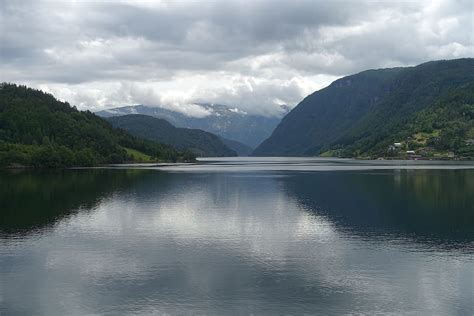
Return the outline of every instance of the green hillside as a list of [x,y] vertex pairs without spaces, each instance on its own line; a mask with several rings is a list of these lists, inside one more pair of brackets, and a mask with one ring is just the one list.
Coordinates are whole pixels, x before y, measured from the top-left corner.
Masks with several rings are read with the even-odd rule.
[[376,102],[388,93],[391,81],[402,69],[384,69],[367,71],[340,79],[334,82],[328,87],[309,95],[296,106],[288,115],[284,117],[271,136],[266,140],[254,151],[254,155],[285,156],[305,156],[318,154],[321,148],[330,144],[336,140],[346,131],[362,119],[375,106]]
[[168,146],[137,138],[121,130],[115,129],[106,121],[90,112],[79,111],[67,103],[59,101],[49,94],[23,86],[18,86],[14,84],[2,83],[0,87],[0,166],[20,165],[38,167],[57,167],[90,166],[113,163],[134,162],[142,161],[139,157],[129,154],[130,150],[140,153],[140,157],[147,157],[147,161],[165,161],[192,160],[194,156],[189,153],[180,153]]
[[201,157],[205,156],[209,157],[222,156],[237,156],[236,152],[227,147],[219,137],[211,133],[197,129],[177,128],[164,119],[156,118],[151,116],[134,114],[128,115],[111,117],[106,119],[114,126],[123,129],[135,136],[170,145],[180,150],[188,150]]
[[[407,153],[430,157],[468,157],[472,156],[469,146],[473,122],[470,113],[474,80],[474,59],[460,59],[456,60],[429,62],[415,67],[371,70],[339,79],[326,88],[316,92],[306,98],[283,119],[270,138],[265,141],[254,151],[254,155],[312,156],[317,155],[347,157],[406,157]],[[402,145],[395,149],[390,147],[396,142]]]
[[[452,155],[459,157],[474,157],[474,124],[474,82],[457,89],[447,92],[429,107],[420,111],[398,126],[392,127],[387,136],[373,146],[366,147],[366,140],[362,139],[352,145],[343,148],[347,156],[347,150],[351,155],[355,150],[368,149],[364,152],[370,155],[389,156],[405,156],[407,149],[423,156],[437,158],[448,158]],[[396,142],[400,142],[403,150],[393,150],[392,145]]]

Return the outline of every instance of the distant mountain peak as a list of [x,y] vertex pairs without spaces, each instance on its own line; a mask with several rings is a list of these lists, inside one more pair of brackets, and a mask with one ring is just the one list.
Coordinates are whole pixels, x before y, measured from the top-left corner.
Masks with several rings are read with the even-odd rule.
[[[197,103],[195,104],[211,114],[203,117],[194,117],[163,107],[157,106],[135,105],[118,107],[96,112],[97,115],[105,117],[122,116],[132,114],[141,114],[164,119],[177,127],[200,129],[217,135],[229,140],[234,140],[254,148],[270,135],[275,127],[280,121],[280,117],[270,117],[259,115],[251,114],[235,106],[230,106],[213,103]],[[289,107],[282,106],[282,112],[284,116],[288,111]]]
[[224,115],[230,113],[241,115],[249,115],[249,113],[234,106],[234,107],[229,106],[220,104],[210,103],[196,103],[196,105],[198,105],[210,111],[212,116],[213,115],[217,115],[215,116]]

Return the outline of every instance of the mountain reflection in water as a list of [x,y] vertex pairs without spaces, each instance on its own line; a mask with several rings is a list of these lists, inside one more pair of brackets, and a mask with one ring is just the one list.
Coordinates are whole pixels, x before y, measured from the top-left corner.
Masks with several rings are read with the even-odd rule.
[[273,170],[266,168],[258,172],[182,172],[135,169],[108,169],[5,173],[0,174],[1,231],[0,240],[0,271],[2,279],[0,313],[33,312],[48,314],[90,313],[198,313],[211,314],[234,313],[391,313],[470,314],[473,310],[473,286],[474,194],[474,170],[362,170],[309,172]]

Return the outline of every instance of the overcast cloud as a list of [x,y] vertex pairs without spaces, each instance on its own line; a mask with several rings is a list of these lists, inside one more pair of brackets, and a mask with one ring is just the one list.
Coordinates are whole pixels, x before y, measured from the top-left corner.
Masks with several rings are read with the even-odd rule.
[[371,68],[415,65],[429,60],[474,57],[474,2],[469,0],[449,1],[241,1],[32,1],[0,0],[0,81],[16,82],[47,90],[59,98],[84,109],[96,110],[114,106],[136,104],[159,105],[197,116],[207,115],[193,102],[212,102],[235,106],[250,113],[274,115],[279,113],[278,104],[296,105],[304,96],[327,85],[338,77]]

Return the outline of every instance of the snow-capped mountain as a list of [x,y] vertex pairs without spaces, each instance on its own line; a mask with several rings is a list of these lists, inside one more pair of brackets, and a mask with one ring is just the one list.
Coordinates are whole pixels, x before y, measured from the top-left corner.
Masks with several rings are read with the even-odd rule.
[[[270,136],[273,130],[282,119],[279,117],[269,117],[249,114],[236,108],[217,104],[198,104],[210,113],[207,117],[191,117],[181,113],[158,107],[138,105],[118,107],[96,112],[96,114],[103,117],[120,116],[130,114],[141,114],[161,118],[166,120],[175,126],[179,127],[199,129],[216,134],[227,139],[238,141],[253,148],[257,146],[264,140]],[[288,106],[282,106],[282,117],[290,110]]]

